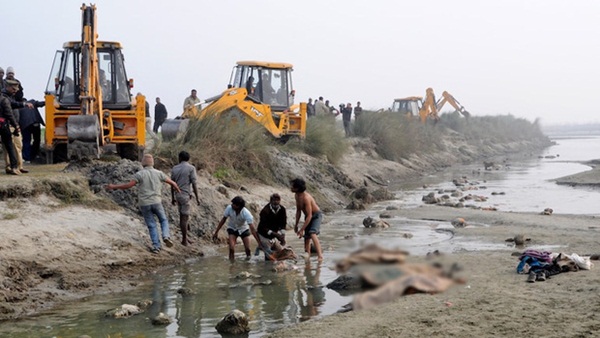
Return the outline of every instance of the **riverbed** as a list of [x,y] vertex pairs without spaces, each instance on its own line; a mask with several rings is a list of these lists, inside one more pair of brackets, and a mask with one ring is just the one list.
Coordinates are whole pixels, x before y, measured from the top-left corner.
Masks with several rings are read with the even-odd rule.
[[[254,256],[248,262],[239,253],[234,264],[229,263],[224,249],[213,256],[204,257],[177,268],[153,273],[150,279],[139,282],[139,287],[129,293],[89,297],[79,302],[68,304],[35,318],[0,325],[0,335],[16,337],[76,337],[83,334],[105,337],[123,336],[166,337],[220,337],[214,328],[218,320],[231,309],[240,309],[250,316],[252,337],[309,319],[334,313],[350,300],[350,296],[341,295],[326,288],[326,284],[337,277],[333,267],[336,260],[365,244],[375,242],[387,247],[399,247],[408,251],[413,255],[423,255],[435,248],[445,251],[502,249],[503,245],[473,241],[465,242],[453,236],[449,222],[442,220],[415,220],[399,218],[384,219],[392,225],[386,230],[365,229],[361,222],[366,216],[379,217],[388,208],[406,208],[422,206],[421,197],[429,192],[453,188],[452,178],[464,176],[479,183],[478,194],[490,197],[480,205],[496,207],[499,211],[529,211],[538,212],[550,206],[557,213],[598,214],[597,206],[600,201],[600,192],[593,189],[558,186],[551,180],[590,169],[582,163],[593,158],[591,150],[600,147],[600,137],[556,139],[557,144],[542,153],[512,160],[509,156],[501,161],[498,170],[484,171],[481,164],[457,167],[413,182],[392,182],[390,186],[395,191],[396,199],[371,206],[368,211],[340,211],[326,216],[321,235],[325,259],[322,263],[301,258],[296,262],[297,270],[281,273],[272,272],[272,263],[264,262],[262,256]],[[126,319],[111,319],[103,316],[104,311],[125,303],[134,304],[141,299],[152,299],[155,303],[146,313]],[[166,313],[175,319],[172,324],[162,327],[153,326],[148,320],[160,312]],[[244,271],[260,276],[252,280],[259,285],[245,284],[247,280],[234,278]],[[182,288],[189,288],[195,291],[194,295],[183,296],[176,291]],[[289,238],[290,243],[297,251],[303,246],[299,240]],[[500,196],[492,192],[504,192]],[[483,227],[488,224],[472,224]]]

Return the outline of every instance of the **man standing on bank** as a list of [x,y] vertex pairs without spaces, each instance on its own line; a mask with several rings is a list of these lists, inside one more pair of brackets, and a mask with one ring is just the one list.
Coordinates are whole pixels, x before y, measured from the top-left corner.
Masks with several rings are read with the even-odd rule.
[[123,190],[131,188],[138,184],[138,203],[146,224],[148,227],[151,240],[153,246],[150,251],[155,254],[159,253],[161,249],[161,245],[154,216],[158,218],[160,223],[163,240],[167,247],[172,247],[173,243],[170,238],[169,231],[169,224],[162,203],[161,195],[162,189],[162,183],[167,183],[178,192],[181,192],[176,183],[170,179],[167,175],[160,171],[153,168],[154,164],[153,156],[149,154],[145,154],[142,160],[143,169],[137,172],[134,177],[130,182],[122,184],[108,184],[105,189],[110,190],[118,189]]
[[181,190],[178,194],[174,188],[171,189],[172,203],[174,205],[178,205],[178,208],[180,216],[180,227],[182,234],[182,244],[186,246],[193,243],[188,236],[189,227],[188,224],[191,212],[191,208],[190,201],[192,197],[190,187],[192,188],[196,201],[197,205],[200,205],[197,188],[197,183],[196,168],[189,163],[190,158],[190,154],[184,150],[179,153],[179,164],[173,167],[171,174],[171,178]]
[[161,127],[164,122],[167,118],[168,117],[168,113],[166,108],[164,104],[162,103],[161,102],[159,97],[156,97],[156,104],[154,108],[154,124],[153,129],[154,133],[158,133],[158,128]]
[[[304,180],[300,178],[296,178],[291,181],[291,191],[295,194],[296,206],[296,213],[294,230],[300,238],[304,237],[304,242],[305,252],[310,256],[311,249],[310,242],[312,241],[318,256],[319,262],[323,259],[321,246],[318,237],[320,233],[320,228],[323,217],[323,215],[314,199],[306,190],[306,184]],[[298,230],[298,226],[300,219],[302,212],[305,217],[303,226]]]

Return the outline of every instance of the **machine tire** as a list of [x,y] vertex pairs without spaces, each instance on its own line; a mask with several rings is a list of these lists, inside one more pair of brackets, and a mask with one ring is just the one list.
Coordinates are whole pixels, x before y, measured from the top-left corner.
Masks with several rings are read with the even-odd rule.
[[278,139],[276,140],[281,144],[285,144],[293,137],[290,135],[283,135]]
[[139,161],[140,159],[140,153],[137,145],[135,144],[129,143],[125,143],[123,144],[117,144],[116,147],[117,152],[121,158],[128,159],[134,161]]
[[67,144],[62,143],[64,144],[57,144],[54,148],[53,150],[47,152],[47,163],[50,164],[54,164],[63,162],[67,162],[69,161],[68,156]]

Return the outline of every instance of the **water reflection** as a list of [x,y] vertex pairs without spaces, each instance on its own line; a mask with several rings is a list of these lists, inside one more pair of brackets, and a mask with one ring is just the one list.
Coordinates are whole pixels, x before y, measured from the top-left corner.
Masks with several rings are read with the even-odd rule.
[[[180,280],[181,288],[177,291],[182,290],[185,292],[181,292],[179,297],[175,298],[175,313],[174,318],[177,325],[176,335],[186,337],[199,337],[201,332],[202,312],[203,314],[201,298],[196,295],[197,291],[203,291],[196,288],[198,275],[191,271],[190,266],[183,266]],[[155,280],[155,289],[159,287],[157,282],[159,282],[162,287],[164,287],[164,282]]]
[[304,273],[304,279],[296,291],[297,301],[300,307],[300,321],[305,321],[314,317],[320,313],[319,309],[325,302],[325,293],[323,290],[323,286],[320,282],[321,266],[323,262],[317,262],[314,269],[311,268],[311,262],[307,259],[305,264]]

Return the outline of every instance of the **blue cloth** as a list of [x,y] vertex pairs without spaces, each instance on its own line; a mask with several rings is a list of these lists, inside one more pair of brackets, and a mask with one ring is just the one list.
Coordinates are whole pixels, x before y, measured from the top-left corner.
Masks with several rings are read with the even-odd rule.
[[529,271],[534,271],[547,268],[547,267],[551,266],[551,264],[540,260],[537,258],[530,256],[523,256],[520,261],[520,262],[517,267],[517,273],[523,273],[525,265],[529,265]]
[[157,229],[157,225],[156,221],[154,217],[155,215],[159,220],[163,239],[170,237],[169,230],[169,224],[163,207],[161,203],[156,204],[146,205],[140,207],[141,212],[144,218],[146,224],[149,230],[150,237],[152,242],[153,248],[160,249],[161,245]]

